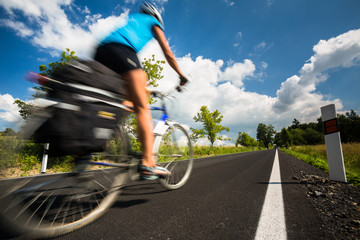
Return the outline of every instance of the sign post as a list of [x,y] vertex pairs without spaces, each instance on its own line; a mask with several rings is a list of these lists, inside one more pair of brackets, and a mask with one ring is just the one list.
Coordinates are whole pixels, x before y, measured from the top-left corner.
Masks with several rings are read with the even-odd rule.
[[322,118],[324,129],[326,147],[328,163],[329,167],[329,174],[330,180],[338,181],[343,182],[347,182],[344,164],[343,154],[342,149],[339,128],[336,113],[335,105],[331,104],[323,107],[321,109]]
[[48,158],[49,143],[46,143],[44,146],[44,151],[42,160],[41,173],[44,174],[46,173]]

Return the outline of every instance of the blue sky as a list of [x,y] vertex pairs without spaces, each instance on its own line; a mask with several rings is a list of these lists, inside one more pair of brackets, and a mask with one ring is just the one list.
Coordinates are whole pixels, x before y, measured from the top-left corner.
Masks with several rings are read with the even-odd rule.
[[[334,103],[339,113],[353,109],[360,114],[360,98],[358,93],[360,88],[360,0],[321,0],[315,1],[305,0],[255,0],[251,1],[211,0],[157,0],[153,2],[161,11],[165,24],[165,33],[182,69],[193,80],[187,92],[179,96],[172,116],[189,127],[200,127],[191,120],[202,105],[207,105],[211,111],[218,109],[224,116],[223,124],[230,127],[229,137],[235,138],[239,131],[246,132],[255,137],[258,123],[273,124],[278,132],[283,127],[289,126],[294,118],[304,122],[315,121],[320,115],[320,107]],[[129,13],[137,11],[140,1],[133,0],[119,1],[106,0],[100,1],[54,0],[50,1],[30,0],[0,0],[0,28],[2,51],[0,74],[0,129],[16,126],[19,116],[16,108],[12,103],[13,99],[31,100],[31,94],[29,90],[33,85],[25,81],[24,77],[28,71],[38,71],[39,65],[58,60],[60,52],[68,48],[75,51],[82,58],[90,58],[97,41],[115,26],[124,24]],[[176,84],[176,74],[167,66],[164,70],[165,79],[160,82],[160,89],[168,89]],[[156,42],[152,42],[140,53],[140,57],[149,57],[154,53],[160,60],[163,56]]]

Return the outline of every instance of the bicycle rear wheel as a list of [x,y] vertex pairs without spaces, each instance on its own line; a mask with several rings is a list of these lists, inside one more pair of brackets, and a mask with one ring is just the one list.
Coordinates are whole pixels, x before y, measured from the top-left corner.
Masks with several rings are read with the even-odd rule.
[[[0,181],[0,221],[3,228],[12,235],[27,235],[32,238],[58,236],[73,231],[86,225],[98,218],[116,201],[118,195],[123,185],[128,177],[126,173],[123,169],[111,167],[100,167],[100,169],[88,170],[78,172],[74,172],[4,180]],[[123,160],[125,149],[118,149],[124,147],[123,141],[119,130],[115,137],[109,141],[108,148],[119,146],[116,150],[118,159],[114,153],[114,149],[110,151],[104,151],[106,154],[101,155],[102,160],[111,162]],[[107,159],[110,153],[111,158]]]
[[172,174],[164,179],[160,179],[160,183],[167,189],[177,189],[183,186],[188,180],[190,176],[192,170],[193,164],[193,151],[191,142],[189,136],[187,132],[181,125],[176,123],[171,128],[170,126],[163,136],[158,150],[156,155],[156,159],[157,163],[163,167],[167,168]]

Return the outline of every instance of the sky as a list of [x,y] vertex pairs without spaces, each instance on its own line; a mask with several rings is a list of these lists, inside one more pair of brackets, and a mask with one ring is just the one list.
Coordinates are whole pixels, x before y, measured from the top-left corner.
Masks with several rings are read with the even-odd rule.
[[[353,109],[360,114],[360,14],[360,1],[356,0],[198,0],[156,0],[152,2],[161,12],[165,25],[165,34],[182,71],[190,78],[191,82],[184,93],[177,95],[177,99],[171,102],[170,116],[187,127],[201,128],[200,124],[194,122],[193,118],[204,104],[212,111],[219,110],[223,116],[222,125],[229,127],[231,131],[222,133],[235,141],[239,132],[245,132],[255,138],[258,123],[272,124],[277,131],[290,125],[295,117],[302,123],[315,121],[321,116],[320,107],[334,103],[339,114]],[[68,48],[76,52],[77,56],[84,59],[91,59],[95,48],[100,40],[115,27],[125,24],[129,14],[137,12],[141,1],[133,0],[98,0],[0,0],[0,42],[1,46],[0,71],[0,131],[8,127],[16,129],[21,119],[17,107],[13,103],[15,99],[31,101],[33,84],[24,80],[28,71],[39,72],[39,65],[59,60],[61,52]],[[176,73],[166,64],[163,71],[164,78],[159,83],[159,90],[170,90],[179,82]],[[165,59],[156,41],[151,41],[139,54],[140,59],[149,58],[154,54],[157,60]],[[218,145],[227,143],[217,141]]]

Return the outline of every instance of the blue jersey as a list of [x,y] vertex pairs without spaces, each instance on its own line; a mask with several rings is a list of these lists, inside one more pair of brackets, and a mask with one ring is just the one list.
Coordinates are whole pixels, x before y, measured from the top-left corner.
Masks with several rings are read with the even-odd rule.
[[163,31],[163,28],[158,20],[152,16],[147,14],[141,13],[135,13],[129,15],[128,21],[126,25],[118,28],[108,35],[101,43],[102,45],[108,43],[120,43],[127,46],[134,48],[135,52],[139,52],[148,42],[154,38],[154,35],[152,29],[154,25],[159,26]]

